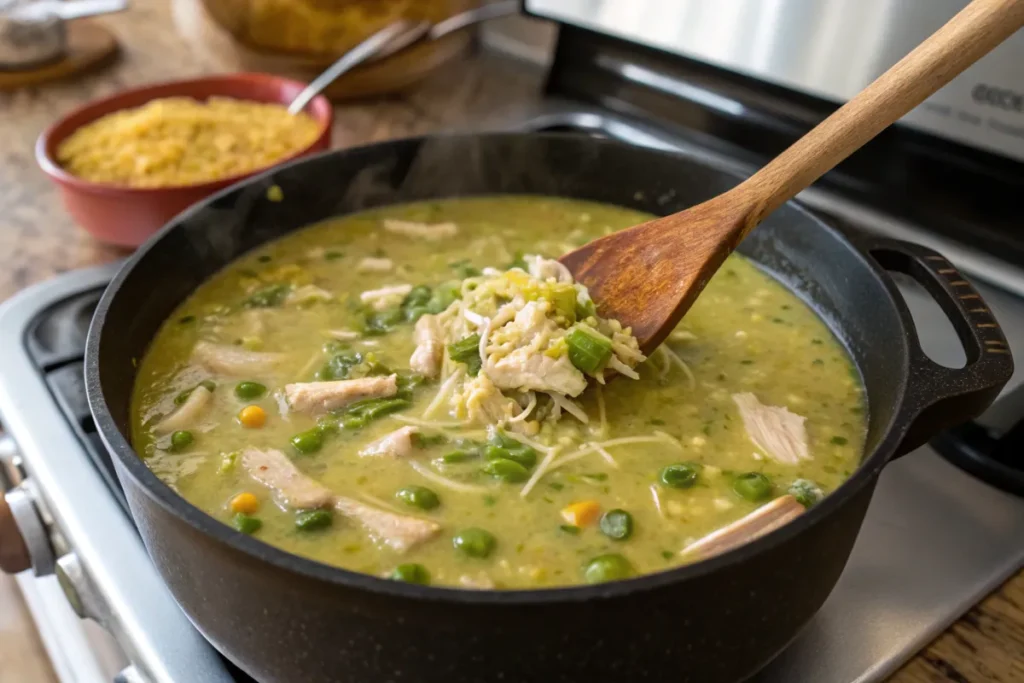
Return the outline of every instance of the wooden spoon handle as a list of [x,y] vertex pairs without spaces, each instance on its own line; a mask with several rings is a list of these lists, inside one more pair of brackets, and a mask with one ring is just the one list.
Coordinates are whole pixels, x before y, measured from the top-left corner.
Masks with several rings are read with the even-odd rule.
[[811,184],[891,124],[907,113],[1024,25],[1024,0],[974,0],[934,34],[816,127],[734,190],[734,198],[745,198],[750,204],[740,237],[747,235],[767,215]]

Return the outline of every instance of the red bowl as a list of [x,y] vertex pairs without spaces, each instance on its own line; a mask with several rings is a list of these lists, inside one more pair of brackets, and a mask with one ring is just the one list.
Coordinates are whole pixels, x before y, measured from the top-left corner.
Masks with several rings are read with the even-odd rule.
[[[151,188],[141,188],[88,181],[68,173],[57,162],[56,151],[63,140],[80,127],[114,111],[141,106],[154,99],[181,96],[203,100],[212,96],[220,96],[287,105],[307,85],[301,82],[261,73],[235,73],[153,85],[121,92],[113,96],[90,103],[74,111],[44,131],[37,141],[35,151],[38,164],[59,187],[64,205],[73,218],[93,236],[106,243],[135,248],[185,208],[209,195],[242,179],[263,172],[268,166],[242,174],[197,184]],[[332,106],[324,96],[317,96],[304,110],[319,123],[319,135],[310,145],[278,161],[274,165],[329,148],[333,116]]]

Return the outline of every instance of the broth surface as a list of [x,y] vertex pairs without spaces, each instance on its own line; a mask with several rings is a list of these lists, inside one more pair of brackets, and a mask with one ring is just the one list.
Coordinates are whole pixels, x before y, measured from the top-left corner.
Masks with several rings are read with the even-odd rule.
[[[592,452],[545,475],[524,497],[521,484],[498,480],[481,471],[481,458],[445,463],[440,459],[458,449],[457,438],[486,442],[482,425],[461,427],[453,416],[434,417],[410,460],[357,455],[368,444],[420,417],[439,389],[436,380],[414,387],[411,407],[330,436],[318,451],[304,455],[289,443],[294,436],[316,428],[316,418],[283,409],[279,392],[286,383],[311,381],[334,353],[359,352],[397,371],[408,368],[414,347],[412,323],[399,324],[386,333],[338,341],[331,331],[358,329],[367,313],[358,303],[360,292],[403,283],[433,286],[489,266],[505,269],[522,252],[555,257],[595,237],[647,220],[647,215],[613,206],[542,197],[495,197],[437,201],[395,206],[325,221],[258,248],[216,274],[179,307],[160,330],[139,367],[132,407],[132,443],[151,469],[191,503],[230,525],[235,514],[231,501],[240,493],[253,494],[260,528],[248,530],[263,541],[325,563],[386,577],[401,565],[421,565],[432,584],[472,587],[532,588],[585,582],[593,559],[613,554],[625,558],[636,574],[654,572],[692,561],[685,546],[785,493],[795,480],[810,480],[827,495],[855,470],[864,445],[865,421],[860,380],[846,352],[807,305],[740,255],[731,256],[697,301],[666,346],[638,367],[639,381],[620,377],[600,389],[590,385],[579,400],[589,424],[567,416],[530,439],[570,454],[583,443],[601,443],[604,453]],[[298,468],[334,492],[379,508],[435,521],[442,527],[436,537],[401,554],[338,513],[324,528],[298,528],[296,511],[282,506],[240,466],[237,454],[245,448],[277,449],[288,455]],[[783,465],[751,441],[732,395],[747,392],[805,418],[809,460]],[[195,362],[194,349],[200,340],[284,355],[275,368],[245,378],[216,373]],[[205,381],[216,386],[201,419],[189,427],[190,442],[174,444],[154,427],[176,408],[175,399]],[[441,240],[421,240],[381,230],[383,218],[458,225],[458,234]],[[245,306],[253,295],[282,282],[294,292],[312,284],[332,297],[263,306]],[[621,518],[570,525],[565,508],[585,501],[603,514],[620,509],[632,518],[631,532],[623,540]],[[467,529],[486,529],[495,541],[485,558],[453,548],[453,539]],[[736,492],[738,478],[755,471],[771,482],[771,493],[755,503]],[[686,462],[699,472],[692,486],[677,489],[660,479],[664,467]],[[440,502],[433,508],[413,507],[395,493],[410,486],[429,488]],[[247,428],[238,415],[248,405],[258,405],[266,418],[262,426]],[[236,386],[242,380],[266,386],[262,396],[240,399]],[[385,272],[366,271],[365,258],[389,259],[393,267]],[[437,482],[447,480],[461,485],[456,491]]]

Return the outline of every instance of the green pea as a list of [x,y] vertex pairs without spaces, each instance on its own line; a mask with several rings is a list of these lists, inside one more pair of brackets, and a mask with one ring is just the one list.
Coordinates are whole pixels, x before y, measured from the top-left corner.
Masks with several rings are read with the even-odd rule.
[[496,539],[491,533],[483,529],[477,528],[468,528],[457,533],[453,538],[453,545],[455,549],[470,557],[479,558],[485,558],[489,556],[496,546]]
[[326,528],[332,524],[333,520],[332,513],[328,510],[322,509],[304,511],[298,514],[295,519],[295,525],[299,530],[306,531],[312,531]]
[[258,531],[262,526],[262,522],[259,518],[241,513],[237,513],[233,518],[233,526],[239,531],[246,534],[251,535]]
[[504,458],[499,458],[490,461],[483,466],[482,471],[491,476],[502,480],[508,483],[515,483],[524,481],[529,478],[529,472],[524,466],[510,459]]
[[194,441],[194,436],[190,431],[182,430],[173,432],[170,441],[171,451],[182,451],[188,448]]
[[665,467],[660,473],[659,480],[665,485],[673,488],[682,489],[686,489],[691,487],[696,483],[699,473],[696,465],[685,463],[677,463]]
[[805,479],[796,479],[790,486],[787,492],[791,495],[802,505],[807,509],[818,503],[824,496],[822,489],[812,481]]
[[316,428],[295,434],[291,439],[290,442],[295,449],[303,454],[311,454],[317,452],[323,446],[323,437],[321,432]]
[[408,486],[397,491],[395,495],[400,500],[410,506],[419,508],[425,510],[430,510],[440,506],[440,501],[438,495],[432,490],[428,488],[420,486]]
[[429,585],[430,577],[428,570],[422,565],[414,563],[405,563],[395,567],[390,576],[392,580],[421,585]]
[[628,560],[621,555],[612,553],[599,556],[592,559],[585,565],[583,570],[584,580],[590,584],[595,584],[624,579],[632,575],[634,571]]
[[256,382],[246,381],[237,383],[234,392],[237,398],[246,401],[254,400],[262,397],[266,393],[267,389],[264,385]]
[[626,540],[633,534],[633,519],[630,513],[621,509],[613,509],[605,513],[601,518],[599,524],[601,531],[607,536],[615,540]]
[[755,472],[749,472],[737,476],[733,484],[733,489],[738,495],[747,500],[753,502],[758,502],[766,500],[771,496],[773,488],[772,482],[765,475]]

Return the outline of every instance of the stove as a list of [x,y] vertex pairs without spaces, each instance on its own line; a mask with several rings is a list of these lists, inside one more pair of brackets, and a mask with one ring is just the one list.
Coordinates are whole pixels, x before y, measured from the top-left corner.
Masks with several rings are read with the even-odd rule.
[[[250,680],[219,656],[184,616],[159,578],[136,531],[85,402],[82,363],[85,336],[93,308],[117,264],[108,267],[72,272],[24,291],[0,307],[0,419],[8,437],[0,446],[16,488],[8,495],[33,554],[33,570],[17,577],[63,683],[230,683]],[[1024,564],[1024,477],[1016,443],[1023,437],[1024,373],[1018,372],[988,414],[889,465],[882,475],[858,541],[844,574],[824,607],[784,653],[756,677],[757,683],[866,683],[882,680]],[[630,48],[637,62],[624,62],[623,43],[570,27],[563,30],[544,99],[480,124],[486,130],[558,131],[607,137],[695,156],[712,165],[747,174],[769,149],[738,146],[709,113],[703,125],[681,125],[657,113],[652,94],[677,91],[695,97],[695,81],[672,69],[656,69],[652,57]],[[909,208],[863,200],[861,184],[841,178],[828,180],[802,194],[798,199],[850,232],[862,231],[914,239],[939,249],[970,276],[1004,328],[1013,353],[1024,359],[1024,265],[955,231],[926,229]],[[951,325],[934,302],[911,281],[899,281],[927,353],[940,363],[956,366],[965,359]],[[724,95],[709,88],[696,95],[709,108],[725,106]],[[642,60],[644,72],[622,70]]]

